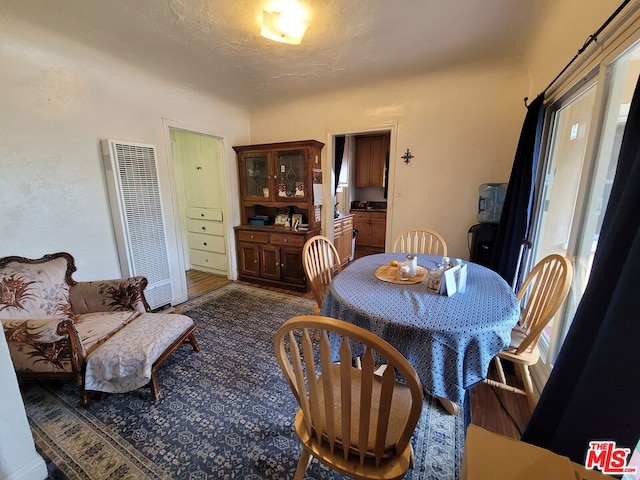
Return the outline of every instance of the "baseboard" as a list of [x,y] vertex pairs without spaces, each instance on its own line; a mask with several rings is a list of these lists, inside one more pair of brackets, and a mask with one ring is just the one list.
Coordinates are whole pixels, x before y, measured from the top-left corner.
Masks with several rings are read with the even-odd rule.
[[43,480],[48,478],[48,471],[44,459],[36,453],[32,460],[17,470],[8,474],[8,475],[1,478],[0,480]]

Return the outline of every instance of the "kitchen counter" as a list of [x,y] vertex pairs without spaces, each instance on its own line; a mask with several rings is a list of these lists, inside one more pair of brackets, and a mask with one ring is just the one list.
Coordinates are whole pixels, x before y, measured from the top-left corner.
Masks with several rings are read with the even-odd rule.
[[360,201],[356,200],[351,202],[351,211],[364,212],[370,211],[377,212],[387,212],[387,201]]
[[350,211],[353,212],[381,212],[386,213],[387,211],[387,209],[386,208],[382,209],[374,208],[365,208],[359,209],[355,208],[351,208]]

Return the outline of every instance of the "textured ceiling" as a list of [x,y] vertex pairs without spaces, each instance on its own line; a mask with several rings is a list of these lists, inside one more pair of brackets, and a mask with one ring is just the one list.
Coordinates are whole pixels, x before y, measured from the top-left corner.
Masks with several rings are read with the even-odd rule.
[[460,63],[489,61],[502,58],[519,58],[525,49],[530,26],[541,13],[545,0],[307,0],[303,2],[311,9],[312,20],[300,46],[275,43],[259,36],[261,14],[268,1],[262,0],[1,0],[0,15],[19,17],[52,30],[195,89],[210,93],[249,108],[287,98],[435,70]]

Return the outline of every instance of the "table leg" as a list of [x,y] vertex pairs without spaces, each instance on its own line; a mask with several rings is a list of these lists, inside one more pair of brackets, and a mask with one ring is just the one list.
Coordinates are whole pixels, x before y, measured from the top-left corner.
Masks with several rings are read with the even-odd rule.
[[440,397],[436,397],[439,401],[444,409],[451,415],[457,415],[460,411],[460,406],[457,404],[445,398]]
[[[457,404],[445,398],[441,397],[436,397],[439,401],[444,409],[451,415],[457,415],[460,411],[460,406]],[[388,365],[384,364],[374,371],[375,375],[382,376],[387,366]]]

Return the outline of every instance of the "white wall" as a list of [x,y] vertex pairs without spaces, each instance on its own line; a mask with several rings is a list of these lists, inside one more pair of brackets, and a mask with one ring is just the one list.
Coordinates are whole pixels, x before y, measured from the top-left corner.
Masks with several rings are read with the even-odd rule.
[[16,376],[12,365],[6,340],[4,335],[0,335],[0,385],[2,389],[0,400],[0,479],[27,480],[44,480],[48,475],[45,462],[36,451],[20,393]]
[[[323,150],[323,169],[328,173],[331,145],[327,142],[331,134],[366,131],[387,126],[392,126],[390,173],[391,186],[388,207],[387,246],[397,233],[412,226],[432,227],[443,234],[452,256],[468,258],[467,231],[476,221],[479,184],[508,181],[525,110],[522,100],[529,87],[525,68],[518,64],[497,64],[454,69],[395,82],[341,91],[276,106],[263,108],[251,114],[251,140],[255,143],[313,138],[328,143]],[[408,148],[415,157],[408,166],[400,158]]]
[[[593,0],[586,2],[582,0],[564,0],[549,2],[545,6],[547,12],[544,18],[534,26],[533,36],[525,60],[530,73],[531,82],[529,91],[527,95],[532,99],[545,89],[556,76],[575,55],[591,34],[595,33],[598,29],[615,10],[621,4],[621,0]],[[593,43],[587,48],[591,51],[598,48],[597,43]]]
[[[0,216],[2,223],[0,234],[0,256],[15,255],[34,257],[57,251],[68,251],[75,257],[78,268],[76,280],[102,279],[120,277],[120,271],[111,220],[99,141],[105,138],[153,144],[157,149],[162,194],[166,204],[165,214],[170,246],[176,246],[175,221],[170,202],[173,191],[167,124],[215,135],[223,139],[226,157],[231,213],[230,226],[239,222],[237,176],[232,145],[249,143],[249,116],[247,112],[183,86],[167,83],[131,66],[11,17],[0,17]],[[170,257],[175,269],[178,253]]]

